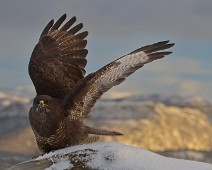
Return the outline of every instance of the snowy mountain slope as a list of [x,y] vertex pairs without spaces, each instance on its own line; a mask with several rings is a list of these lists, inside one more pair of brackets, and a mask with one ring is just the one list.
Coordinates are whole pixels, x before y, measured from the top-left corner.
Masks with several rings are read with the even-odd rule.
[[135,147],[113,142],[108,143],[104,142],[98,142],[90,144],[77,146],[66,148],[49,153],[39,157],[36,159],[21,163],[9,169],[10,170],[16,170],[27,169],[36,170],[40,169],[51,170],[76,169],[103,170],[212,170],[212,164],[178,159],[164,157],[144,149]]

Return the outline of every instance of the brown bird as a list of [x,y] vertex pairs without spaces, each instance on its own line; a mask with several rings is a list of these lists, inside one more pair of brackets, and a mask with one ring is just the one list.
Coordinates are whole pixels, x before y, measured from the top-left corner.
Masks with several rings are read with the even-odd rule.
[[97,140],[97,137],[89,134],[102,135],[121,135],[121,133],[110,131],[97,129],[86,126],[83,121],[91,115],[91,111],[97,100],[101,97],[103,93],[107,91],[114,86],[120,84],[127,77],[146,64],[154,60],[162,58],[167,55],[171,54],[171,52],[165,51],[160,51],[172,47],[174,44],[167,41],[160,42],[142,47],[108,64],[97,71],[86,76],[85,77],[86,56],[88,52],[85,48],[87,43],[85,39],[88,35],[87,31],[78,33],[84,25],[81,23],[73,27],[77,17],[72,18],[63,25],[67,15],[65,14],[55,22],[51,20],[44,29],[41,35],[38,43],[35,47],[32,53],[29,64],[29,74],[35,87],[37,95],[29,112],[29,118],[32,129],[35,135],[38,146],[41,151],[45,153],[50,151],[55,150],[69,146],[74,145],[92,142]]

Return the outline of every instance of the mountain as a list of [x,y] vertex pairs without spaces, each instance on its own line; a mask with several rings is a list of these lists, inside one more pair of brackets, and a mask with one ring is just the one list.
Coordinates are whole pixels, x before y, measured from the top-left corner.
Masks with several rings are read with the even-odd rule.
[[[208,102],[200,98],[184,98],[179,96],[163,97],[165,96],[154,95],[144,96],[138,95],[129,97],[116,99],[103,99],[99,101],[93,110],[93,115],[88,119],[86,123],[95,127],[118,131],[124,133],[124,136],[120,137],[101,137],[101,141],[115,141],[131,145],[134,145],[145,148],[164,155],[181,158],[191,159],[208,162],[212,162],[212,159],[206,157],[211,154],[212,150],[212,105]],[[29,125],[28,116],[28,111],[31,106],[32,102],[31,98],[24,96],[20,93],[14,97],[12,94],[0,93],[0,163],[10,163],[12,164],[26,160],[39,154],[36,144],[34,136]]]
[[[133,104],[121,103],[115,103],[114,106],[110,106],[109,109],[103,109],[103,105],[101,108],[101,111],[99,110],[101,116],[94,117],[96,121],[94,121],[99,127],[112,129],[117,130],[121,132],[126,135],[123,137],[115,137],[107,136],[102,138],[108,141],[114,141],[123,142],[132,145],[141,146],[148,149],[156,151],[175,150],[183,150],[187,149],[191,150],[206,151],[212,150],[212,124],[208,120],[207,116],[201,111],[197,109],[191,108],[182,108],[174,106],[168,106],[161,103],[156,103],[152,104],[142,103],[145,105],[136,105],[135,101]],[[108,118],[109,114],[113,114],[117,112],[118,109],[120,114],[123,118],[117,117],[113,119]],[[142,116],[137,113],[143,113]],[[94,122],[90,124],[94,126]],[[104,107],[107,107],[104,103]],[[110,110],[111,108],[115,111]]]
[[85,145],[81,145],[67,148],[55,151],[50,153],[17,165],[9,169],[12,170],[16,170],[29,169],[34,170],[41,169],[58,170],[69,169],[92,170],[104,170],[108,169],[113,170],[140,170],[144,169],[149,170],[195,170],[201,170],[212,169],[212,164],[205,163],[178,159],[164,157],[144,149],[113,142],[114,143],[98,142],[93,143]]

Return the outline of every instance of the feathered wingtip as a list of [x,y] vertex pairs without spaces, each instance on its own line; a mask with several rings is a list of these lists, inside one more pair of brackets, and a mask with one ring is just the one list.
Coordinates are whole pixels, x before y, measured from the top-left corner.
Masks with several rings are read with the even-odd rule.
[[[128,54],[132,54],[142,51],[148,54],[156,52],[163,50],[168,49],[174,46],[176,44],[174,43],[168,43],[170,42],[168,39],[167,41],[163,41],[155,43],[150,45],[144,46],[138,49],[133,51],[130,53]],[[172,52],[162,52],[166,55],[167,55],[171,53]]]
[[56,30],[64,31],[68,31],[69,33],[74,34],[80,30],[81,28],[82,30],[83,24],[81,23],[75,26],[69,30],[69,29],[76,21],[76,16],[75,16],[70,19],[62,26],[60,26],[64,23],[65,19],[66,21],[67,15],[65,14],[63,15],[54,23],[54,22],[53,18],[46,26],[42,32],[40,36],[40,39],[44,36],[48,34],[50,32],[52,32]]

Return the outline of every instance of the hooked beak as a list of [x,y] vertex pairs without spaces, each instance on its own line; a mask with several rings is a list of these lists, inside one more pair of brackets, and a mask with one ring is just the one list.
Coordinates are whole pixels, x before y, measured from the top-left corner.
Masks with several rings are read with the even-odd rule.
[[44,102],[43,100],[40,100],[38,105],[37,106],[36,110],[37,112],[40,111],[45,111],[46,106],[47,106]]
[[44,101],[42,99],[41,101],[40,99],[39,104],[44,105]]

